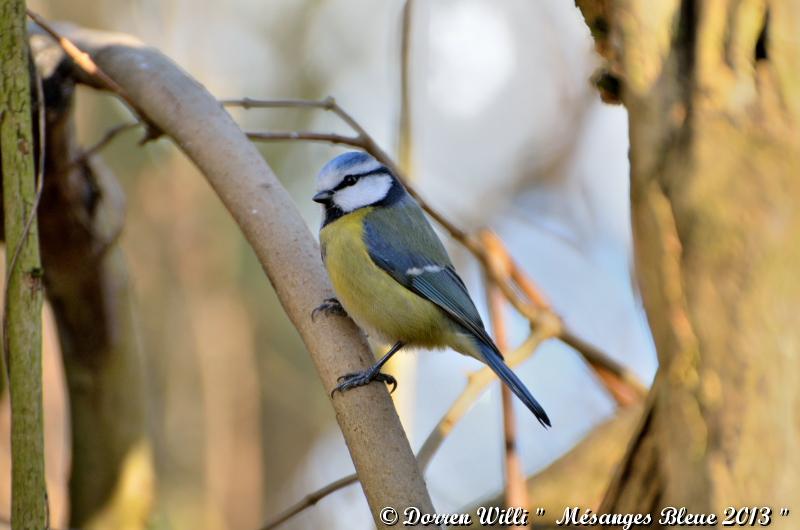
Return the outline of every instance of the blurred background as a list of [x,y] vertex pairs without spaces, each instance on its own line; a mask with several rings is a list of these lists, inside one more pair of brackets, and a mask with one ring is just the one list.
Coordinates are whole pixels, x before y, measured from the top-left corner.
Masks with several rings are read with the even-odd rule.
[[[627,119],[624,107],[603,105],[589,80],[597,64],[588,30],[572,3],[559,0],[432,0],[413,4],[409,77],[415,186],[432,204],[466,230],[487,226],[495,229],[571,328],[650,383],[656,367],[655,353],[632,278],[628,201]],[[331,407],[302,342],[284,314],[262,270],[239,231],[197,170],[165,139],[139,147],[140,130],[126,132],[101,153],[127,195],[127,217],[121,241],[127,257],[145,357],[146,394],[156,473],[154,528],[247,529],[353,469]],[[333,0],[133,0],[38,0],[29,6],[50,19],[131,34],[164,52],[220,98],[335,98],[391,153],[396,153],[400,102],[401,1]],[[554,428],[544,432],[521,404],[515,402],[524,472],[531,475],[564,453],[615,410],[614,403],[579,356],[567,346],[549,340],[517,372],[549,412]],[[503,490],[500,388],[495,384],[446,440],[425,476],[438,511],[455,511]],[[466,384],[466,374],[479,364],[452,352],[417,352],[403,356],[396,402],[415,451]],[[69,423],[58,343],[51,320],[47,323],[45,345],[45,400],[52,525],[65,526]],[[321,214],[310,198],[317,169],[343,149],[323,144],[283,143],[259,147],[316,234]],[[333,494],[287,523],[282,528],[371,528],[372,520],[359,485]],[[309,130],[347,132],[331,115],[309,110],[233,110],[245,130]],[[81,86],[77,103],[78,134],[84,146],[93,144],[111,127],[131,119],[117,101]],[[485,316],[481,272],[468,253],[443,236],[458,267]],[[0,440],[0,516],[8,514],[8,448],[6,434]],[[527,322],[508,313],[512,345],[526,337]],[[0,417],[0,429],[8,433],[7,399]]]

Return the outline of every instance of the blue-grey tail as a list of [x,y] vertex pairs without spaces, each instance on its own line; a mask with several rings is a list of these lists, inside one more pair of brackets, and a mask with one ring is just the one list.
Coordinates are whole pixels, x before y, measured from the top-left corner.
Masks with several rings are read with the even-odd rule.
[[485,344],[481,341],[478,341],[482,357],[485,362],[495,373],[528,408],[542,425],[549,428],[551,425],[550,419],[543,408],[533,396],[527,388],[510,368],[505,363],[503,359],[493,347]]

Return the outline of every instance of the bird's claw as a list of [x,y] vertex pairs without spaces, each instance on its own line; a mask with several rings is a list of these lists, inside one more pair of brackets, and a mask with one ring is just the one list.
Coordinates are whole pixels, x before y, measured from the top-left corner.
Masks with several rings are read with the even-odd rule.
[[346,317],[348,315],[339,301],[335,298],[329,298],[324,300],[322,304],[321,304],[312,311],[311,316],[312,322],[316,320],[316,318],[320,313],[326,315],[333,315]]
[[367,370],[365,371],[346,374],[338,378],[339,383],[331,392],[331,398],[338,391],[342,393],[353,388],[366,385],[373,381],[383,382],[391,386],[390,393],[393,393],[397,387],[397,381],[393,376],[377,371]]

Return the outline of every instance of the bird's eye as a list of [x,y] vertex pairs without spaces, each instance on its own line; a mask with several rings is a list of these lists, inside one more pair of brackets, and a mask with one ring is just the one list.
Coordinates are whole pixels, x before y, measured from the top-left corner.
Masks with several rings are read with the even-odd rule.
[[343,185],[346,186],[350,186],[354,185],[357,182],[358,178],[352,175],[347,175],[343,180]]

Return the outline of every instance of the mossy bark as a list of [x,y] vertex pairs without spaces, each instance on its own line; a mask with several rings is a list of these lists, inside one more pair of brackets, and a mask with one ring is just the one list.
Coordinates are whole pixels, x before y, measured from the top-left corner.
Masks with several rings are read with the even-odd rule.
[[673,0],[652,3],[629,0],[577,0],[605,62],[602,75],[614,78],[618,98],[628,109],[631,150],[631,196],[637,273],[660,362],[650,409],[605,500],[603,511],[657,513],[665,505],[685,507],[690,511],[721,514],[727,506],[772,506],[774,528],[796,527],[796,521],[779,516],[776,511],[800,499],[800,455],[795,444],[800,434],[800,331],[796,312],[800,301],[800,211],[797,207],[800,191],[800,4],[790,0],[743,0],[736,2]]
[[42,273],[39,252],[37,223],[34,218],[26,234],[25,230],[34,207],[36,194],[28,55],[25,21],[25,2],[21,0],[0,0],[0,155],[2,160],[4,223],[8,277],[4,349],[7,353],[11,403],[12,493],[12,527],[16,530],[40,530],[46,526],[47,513],[44,462],[41,345]]

